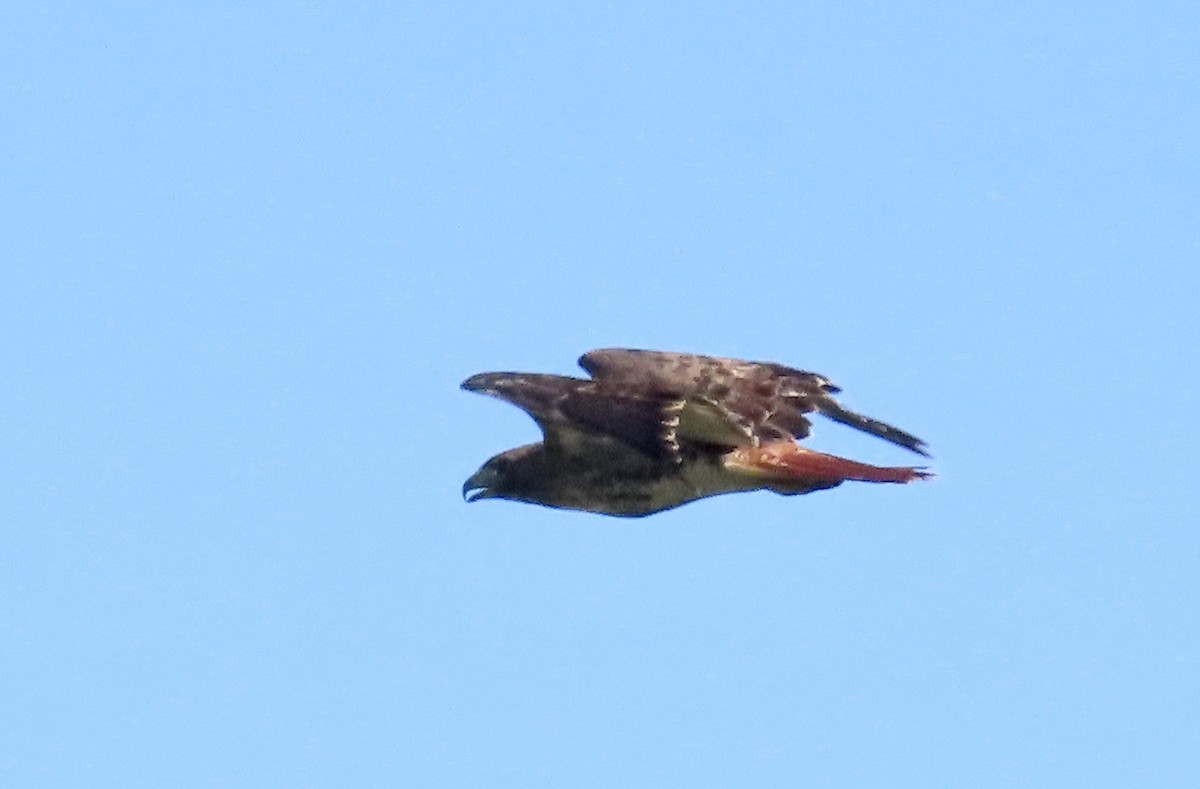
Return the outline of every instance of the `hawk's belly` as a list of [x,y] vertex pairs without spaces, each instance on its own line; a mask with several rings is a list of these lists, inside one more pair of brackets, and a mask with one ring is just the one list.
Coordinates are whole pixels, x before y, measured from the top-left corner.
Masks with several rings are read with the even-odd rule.
[[705,461],[686,462],[656,475],[590,474],[585,483],[557,491],[556,501],[539,502],[552,506],[617,516],[638,517],[673,508],[698,499],[726,493],[755,489],[760,487],[728,473],[718,462]]

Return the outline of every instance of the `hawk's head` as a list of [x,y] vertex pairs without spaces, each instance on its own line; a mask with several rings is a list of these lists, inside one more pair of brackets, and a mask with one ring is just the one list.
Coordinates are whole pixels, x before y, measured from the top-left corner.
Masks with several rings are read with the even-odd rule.
[[469,502],[491,498],[508,499],[522,501],[540,501],[538,494],[543,484],[544,472],[540,464],[542,444],[531,444],[501,453],[489,459],[463,484],[463,498]]

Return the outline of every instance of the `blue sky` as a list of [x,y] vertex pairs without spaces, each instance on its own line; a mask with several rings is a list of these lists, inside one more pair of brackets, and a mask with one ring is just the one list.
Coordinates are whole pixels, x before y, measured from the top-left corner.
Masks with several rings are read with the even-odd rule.
[[[1191,4],[1028,3],[650,4],[207,4],[24,5],[0,11],[0,254],[5,272],[0,313],[0,600],[0,783],[10,786],[1195,786],[1200,779],[1200,496],[1197,492],[1197,345],[1200,15]],[[651,347],[773,360],[823,372],[845,388],[844,402],[927,439],[938,480],[912,487],[853,485],[806,497],[730,495],[634,522],[498,502],[463,504],[458,488],[486,457],[537,436],[518,410],[456,389],[466,375],[495,368],[570,373],[580,352],[603,346]],[[879,464],[908,463],[903,451],[821,422],[811,445]]]

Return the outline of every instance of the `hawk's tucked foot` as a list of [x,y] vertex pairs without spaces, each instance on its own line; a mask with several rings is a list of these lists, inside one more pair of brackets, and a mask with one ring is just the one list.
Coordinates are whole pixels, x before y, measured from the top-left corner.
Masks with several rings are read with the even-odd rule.
[[932,473],[913,467],[879,467],[809,450],[792,441],[778,441],[755,447],[738,448],[725,456],[726,468],[783,483],[831,482],[836,484],[846,480],[880,483],[906,483],[932,477]]

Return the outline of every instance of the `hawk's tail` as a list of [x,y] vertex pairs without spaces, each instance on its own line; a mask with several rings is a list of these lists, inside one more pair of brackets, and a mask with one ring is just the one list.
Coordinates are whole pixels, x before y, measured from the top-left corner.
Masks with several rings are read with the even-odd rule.
[[777,441],[757,447],[743,447],[727,453],[724,462],[726,467],[782,486],[815,489],[839,484],[844,481],[860,481],[878,483],[907,483],[932,477],[931,473],[915,467],[879,467],[809,450],[792,441]]

